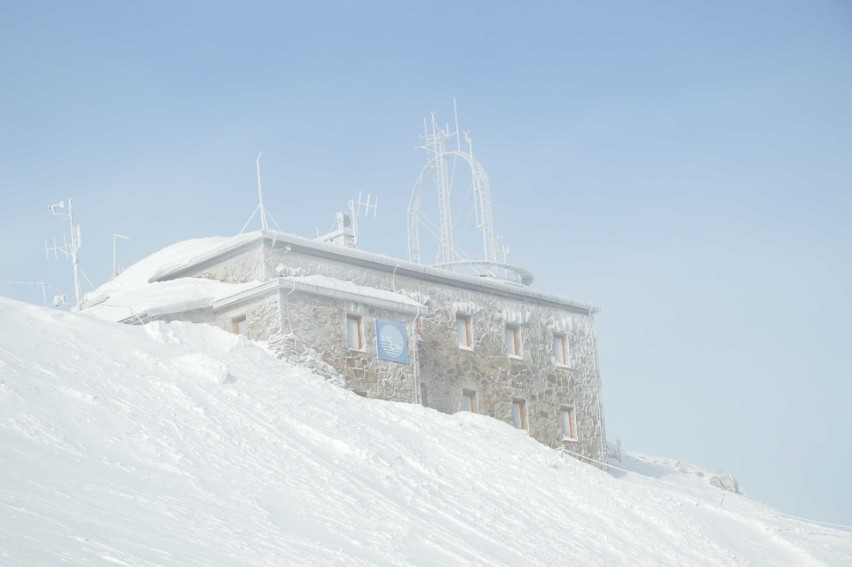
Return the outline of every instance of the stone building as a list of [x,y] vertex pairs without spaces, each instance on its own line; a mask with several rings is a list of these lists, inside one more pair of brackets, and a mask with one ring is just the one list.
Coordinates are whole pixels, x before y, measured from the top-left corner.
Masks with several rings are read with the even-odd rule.
[[421,404],[446,413],[468,410],[512,424],[546,445],[566,448],[595,460],[605,461],[605,434],[593,315],[599,310],[590,304],[538,292],[527,286],[430,267],[330,243],[273,231],[264,231],[238,237],[175,268],[162,270],[150,281],[166,282],[183,278],[201,278],[240,285],[240,291],[217,299],[154,313],[134,314],[135,319],[176,319],[205,322],[267,343],[280,356],[308,365],[362,396]]

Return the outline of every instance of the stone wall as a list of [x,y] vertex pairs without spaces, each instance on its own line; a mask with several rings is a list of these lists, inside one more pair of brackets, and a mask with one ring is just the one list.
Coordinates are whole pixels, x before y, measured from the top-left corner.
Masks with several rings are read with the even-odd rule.
[[[326,377],[358,393],[382,399],[415,402],[414,390],[415,374],[413,365],[379,359],[377,353],[375,320],[380,319],[391,320],[406,324],[409,345],[413,344],[413,337],[410,331],[413,319],[410,315],[370,305],[368,301],[356,302],[320,296],[300,291],[290,292],[286,289],[274,289],[263,297],[252,297],[218,310],[211,323],[230,332],[234,332],[234,320],[244,315],[246,319],[240,325],[248,339],[268,342],[271,349],[283,358],[309,367]],[[361,317],[364,346],[362,350],[347,349],[346,334],[347,313]]]
[[[406,295],[429,307],[420,317],[419,336],[416,352],[420,380],[426,385],[429,406],[449,414],[462,409],[462,392],[466,389],[476,391],[477,411],[512,424],[512,403],[515,398],[526,400],[529,434],[550,447],[562,446],[596,460],[605,461],[605,435],[593,316],[574,309],[551,307],[488,293],[426,281],[287,250],[259,247],[199,272],[197,276],[237,282],[255,279],[258,274],[321,275]],[[413,401],[419,397],[411,370],[408,374],[395,363],[377,360],[375,348],[375,326],[367,323],[378,316],[395,320],[402,319],[366,308],[363,316],[368,349],[361,353],[347,350],[345,340],[345,311],[357,308],[293,294],[289,299],[290,322],[299,321],[294,334],[321,354],[323,360],[346,376],[348,385],[384,399]],[[473,340],[472,350],[458,348],[454,323],[458,312],[470,317]],[[504,331],[507,323],[519,326],[523,357],[519,360],[507,356]],[[571,362],[566,368],[553,363],[553,332],[567,336]],[[563,441],[560,413],[562,406],[573,406],[577,441]],[[282,303],[281,316],[287,311]]]
[[[321,357],[322,362],[336,369],[344,378],[346,387],[362,394],[380,399],[415,402],[415,374],[414,365],[380,359],[377,354],[376,319],[395,321],[406,325],[408,343],[410,347],[414,344],[411,326],[413,319],[410,315],[384,308],[375,307],[367,302],[348,301],[299,292],[288,293],[287,289],[282,289],[280,294],[282,338],[291,346],[294,352],[312,351]],[[363,336],[363,350],[354,350],[347,347],[347,314],[360,316]]]
[[234,321],[237,317],[246,316],[246,321],[239,323],[243,333],[250,340],[266,341],[271,337],[281,333],[281,323],[278,291],[259,298],[255,298],[230,305],[215,312],[213,324],[229,332],[234,332]]

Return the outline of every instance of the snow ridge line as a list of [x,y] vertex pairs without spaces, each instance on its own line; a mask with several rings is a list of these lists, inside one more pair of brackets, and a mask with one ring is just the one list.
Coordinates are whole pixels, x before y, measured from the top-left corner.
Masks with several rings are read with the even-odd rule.
[[[606,466],[606,467],[628,473],[637,475],[657,482],[675,487],[681,490],[684,489],[696,490],[700,491],[706,495],[706,492],[702,489],[673,483],[616,466],[608,463],[604,463],[580,454],[562,448],[557,450],[562,454],[566,453],[579,458],[582,461],[587,461]],[[786,518],[809,522],[819,525],[852,530],[852,525],[837,524],[776,512],[776,516]]]
[[781,513],[777,513],[777,516],[782,517],[804,521],[820,525],[834,527],[843,529],[852,530],[852,525],[837,524],[795,516]]

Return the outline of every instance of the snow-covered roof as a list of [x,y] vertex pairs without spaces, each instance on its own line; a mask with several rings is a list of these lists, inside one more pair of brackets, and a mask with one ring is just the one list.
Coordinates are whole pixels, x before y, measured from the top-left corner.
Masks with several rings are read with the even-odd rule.
[[414,315],[418,313],[423,313],[428,309],[416,301],[400,294],[358,285],[345,281],[320,275],[298,277],[282,277],[241,290],[229,296],[218,299],[212,304],[214,311],[236,303],[249,300],[282,289],[288,292],[294,291],[327,297],[352,301]]
[[164,269],[173,269],[186,265],[199,255],[218,250],[226,250],[233,246],[253,239],[251,234],[234,237],[214,237],[188,240],[171,245],[137,262],[112,280],[86,295],[82,310],[86,313],[110,320],[119,321],[136,318],[144,314],[151,316],[190,310],[209,306],[216,300],[258,285],[258,282],[238,283],[227,283],[208,279],[186,278],[160,282],[151,281],[155,273]]
[[255,246],[261,233],[257,232],[232,237],[217,237],[189,240],[172,245],[136,263],[114,279],[87,295],[83,308],[84,312],[115,321],[140,320],[168,313],[175,313],[207,308],[217,309],[285,287],[306,293],[356,301],[407,313],[423,312],[427,309],[415,300],[398,293],[367,287],[320,275],[281,278],[268,282],[253,281],[244,283],[228,283],[205,278],[185,277],[157,282],[156,273],[178,270],[195,263],[200,256],[218,258],[246,245]]
[[397,275],[415,278],[445,285],[473,290],[549,306],[592,314],[601,309],[593,304],[556,295],[542,293],[524,286],[520,286],[494,279],[455,273],[445,270],[361,250],[342,247],[278,231],[256,231],[234,237],[231,241],[218,243],[179,264],[168,265],[152,274],[151,281],[165,281],[193,275],[199,271],[258,246],[265,245],[275,248],[289,247],[295,252],[382,271],[392,272]]

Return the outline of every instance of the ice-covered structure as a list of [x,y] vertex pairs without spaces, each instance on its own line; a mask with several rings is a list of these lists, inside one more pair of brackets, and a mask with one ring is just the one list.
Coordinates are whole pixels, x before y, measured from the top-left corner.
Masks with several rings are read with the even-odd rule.
[[[593,315],[599,310],[594,305],[531,290],[532,273],[507,263],[509,251],[495,231],[489,180],[482,165],[474,158],[471,137],[465,131],[463,148],[456,114],[454,131],[440,126],[434,113],[423,137],[428,159],[414,186],[408,209],[409,262],[358,250],[358,217],[362,208],[375,214],[377,201],[349,201],[349,211],[337,214],[337,230],[312,240],[268,229],[257,155],[258,207],[262,230],[233,237],[183,243],[138,265],[98,291],[86,306],[91,312],[132,323],[161,319],[210,323],[268,344],[279,356],[305,365],[363,396],[421,404],[448,413],[464,410],[484,414],[513,424],[548,446],[561,446],[599,462],[606,462],[605,434]],[[456,230],[459,219],[473,220],[484,254],[478,259],[463,251],[464,233]],[[420,228],[438,237],[432,248]],[[434,266],[423,265],[420,259],[435,253]],[[433,196],[436,210],[428,210]]]
[[181,320],[208,323],[268,344],[279,356],[303,363],[359,394],[368,397],[421,404],[443,412],[472,411],[511,423],[552,448],[565,444],[571,451],[605,462],[605,435],[593,315],[599,310],[594,305],[539,292],[524,285],[417,264],[340,245],[274,231],[259,231],[230,238],[205,239],[178,244],[139,263],[91,296],[83,311],[135,324],[155,320]]

